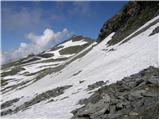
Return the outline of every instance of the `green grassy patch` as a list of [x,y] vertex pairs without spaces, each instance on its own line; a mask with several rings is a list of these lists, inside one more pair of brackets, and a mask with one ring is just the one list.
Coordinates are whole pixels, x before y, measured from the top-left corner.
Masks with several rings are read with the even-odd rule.
[[84,45],[79,46],[81,45],[77,46],[73,46],[65,48],[59,51],[60,54],[63,55],[68,54],[72,54],[77,53],[81,51],[89,45],[88,43]]
[[45,53],[43,54],[39,54],[38,56],[43,58],[47,58],[52,57],[55,55],[50,53]]
[[1,85],[2,87],[8,84],[7,80],[1,79]]
[[3,72],[1,73],[1,77],[4,77],[10,75],[14,75],[21,71],[25,70],[25,69],[20,67],[16,67],[10,70],[11,71]]
[[44,63],[53,62],[64,61],[68,59],[69,58],[58,58],[56,59],[50,59],[39,62],[40,63]]

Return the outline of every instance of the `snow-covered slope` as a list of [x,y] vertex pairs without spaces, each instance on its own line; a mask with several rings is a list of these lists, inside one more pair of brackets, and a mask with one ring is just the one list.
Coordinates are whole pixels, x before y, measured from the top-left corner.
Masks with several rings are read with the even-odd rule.
[[60,65],[69,59],[70,59],[76,55],[79,52],[85,48],[91,45],[92,47],[92,43],[96,43],[94,41],[89,39],[90,38],[82,37],[82,35],[78,41],[75,40],[80,36],[74,36],[74,37],[59,45],[41,53],[37,55],[30,55],[26,58],[19,60],[15,62],[10,63],[6,65],[2,66],[1,76],[2,78],[2,86],[1,90],[4,92],[14,89],[18,89],[27,85],[28,84],[30,84],[40,78],[50,73],[50,69],[58,67]]
[[[151,34],[158,25],[158,20],[158,16],[148,22],[129,36],[118,43],[112,46],[108,46],[106,43],[111,40],[113,35],[117,33],[112,33],[107,37],[100,43],[94,47],[93,47],[96,43],[91,44],[83,50],[74,56],[62,63],[57,64],[61,64],[57,71],[53,71],[48,75],[46,75],[31,83],[27,83],[25,87],[21,87],[21,89],[14,89],[8,92],[4,92],[2,96],[1,103],[3,103],[4,109],[2,109],[5,118],[72,118],[72,113],[70,112],[82,106],[78,102],[82,99],[87,98],[98,88],[91,90],[88,89],[88,85],[91,85],[99,81],[103,81],[107,84],[113,83],[125,77],[138,72],[150,66],[158,67],[158,33]],[[19,75],[24,72],[13,75],[2,79],[13,79],[6,84],[15,84],[14,79],[17,81],[26,81],[26,79],[32,79],[33,76],[23,77]],[[25,70],[32,71],[36,72],[41,67],[45,65],[50,65],[54,68],[54,65],[50,63],[33,64],[25,66]],[[68,41],[62,45],[65,47],[71,46],[72,43]],[[85,44],[85,42],[81,42],[73,44],[74,45]],[[59,57],[58,53],[54,51],[55,56]],[[5,105],[6,101],[11,104],[9,106]],[[47,53],[53,53],[50,49]],[[156,21],[157,21],[155,24],[151,24]]]
[[[38,80],[43,77],[53,72],[52,70],[57,71],[59,67],[60,66],[71,59],[72,58],[78,53],[84,49],[93,45],[97,43],[95,42],[89,38],[81,36],[73,36],[65,42],[62,43],[52,48],[37,55],[30,55],[27,57],[19,60],[2,66],[1,75],[1,91],[4,96],[6,95],[4,94],[9,94],[13,93],[22,88],[24,88],[30,85]],[[1,102],[3,101],[2,99]]]

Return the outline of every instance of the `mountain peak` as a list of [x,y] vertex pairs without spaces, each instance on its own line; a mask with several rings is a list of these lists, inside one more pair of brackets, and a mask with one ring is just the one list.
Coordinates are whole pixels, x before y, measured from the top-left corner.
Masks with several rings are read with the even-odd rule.
[[74,35],[69,39],[67,40],[72,40],[73,42],[82,40],[87,41],[93,41],[91,42],[95,41],[95,40],[89,37],[88,37],[81,35]]

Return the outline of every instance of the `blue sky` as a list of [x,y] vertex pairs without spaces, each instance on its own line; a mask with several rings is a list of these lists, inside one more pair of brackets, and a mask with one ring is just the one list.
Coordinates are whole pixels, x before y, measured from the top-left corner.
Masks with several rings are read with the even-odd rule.
[[[41,34],[44,30],[46,28],[50,28],[54,30],[55,31],[60,31],[64,28],[66,28],[74,34],[80,34],[91,37],[95,39],[97,38],[100,29],[105,21],[116,13],[123,6],[125,2],[120,1],[92,2],[54,2],[55,1],[47,2],[17,2],[13,1],[15,2],[2,2],[2,49],[6,51],[17,48],[22,41],[29,42],[25,37],[28,33],[32,32],[36,34]],[[26,18],[27,20],[24,19]],[[39,20],[36,19],[41,19]]]
[[66,38],[66,36],[61,39],[66,39],[70,35],[74,34],[87,36],[96,39],[98,36],[100,29],[105,21],[114,15],[119,11],[126,2],[122,1],[112,1],[90,2],[86,1],[82,2],[75,1],[69,2],[59,1],[52,1],[44,2],[46,1],[37,2],[39,1],[33,2],[26,1],[28,2],[23,1],[19,2],[14,1],[10,2],[2,2],[2,44],[2,48],[3,52],[7,52],[12,51],[19,48],[20,44],[23,43],[30,44],[34,40],[27,37],[29,33],[32,33],[35,37],[35,35],[39,36],[43,34],[43,32],[47,29],[49,29],[55,32],[55,33],[59,32],[61,33],[66,28],[69,34]]

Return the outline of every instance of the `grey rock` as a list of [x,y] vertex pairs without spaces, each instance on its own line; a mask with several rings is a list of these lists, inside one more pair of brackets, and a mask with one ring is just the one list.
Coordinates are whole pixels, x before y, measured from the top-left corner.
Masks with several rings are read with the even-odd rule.
[[6,114],[11,114],[12,113],[12,109],[9,109],[1,112],[1,116],[8,115]]
[[151,36],[157,33],[159,33],[159,26],[157,26],[152,32],[149,36]]
[[138,118],[138,115],[140,115],[136,112],[130,112],[129,114],[129,118],[134,119]]
[[159,94],[155,93],[148,92],[146,93],[141,94],[145,97],[158,97],[158,95]]
[[129,94],[129,99],[132,100],[138,99],[143,97],[142,94],[143,93],[147,92],[144,90],[137,90],[139,91],[134,91]]
[[122,115],[122,113],[116,113],[109,115],[109,118],[112,119],[117,119],[121,117]]
[[104,94],[106,95],[103,95],[103,101],[106,103],[110,102],[111,100],[110,96],[108,94]]
[[84,79],[83,81],[79,81],[80,84],[84,82]]
[[113,98],[112,100],[111,98],[111,104],[114,105],[118,103],[119,102],[118,99]]
[[123,103],[118,103],[116,106],[116,111],[123,109],[125,106],[125,104]]
[[[117,119],[117,118],[121,119],[123,118],[128,119],[133,118],[131,119],[146,118],[158,118],[158,106],[159,86],[158,82],[154,82],[159,80],[158,75],[159,75],[158,71],[158,68],[150,67],[146,69],[145,69],[139,73],[132,75],[129,77],[127,77],[116,83],[105,86],[104,86],[99,89],[90,97],[84,100],[86,101],[84,106],[83,107],[76,110],[75,111],[77,112],[73,112],[74,116],[73,118],[77,118],[108,119],[113,119],[111,118]],[[126,88],[129,90],[123,90],[120,88],[125,86],[127,86]],[[147,82],[151,80],[154,80],[150,82]]]
[[82,72],[81,70],[77,72],[72,75],[73,76],[75,76]]
[[82,105],[83,104],[87,104],[88,103],[88,99],[84,98],[86,99],[83,99],[79,100],[78,104]]
[[148,83],[157,85],[159,83],[158,79],[156,79],[152,78],[154,79],[150,79],[146,82]]
[[130,112],[129,115],[133,116],[137,116],[139,114],[135,112]]
[[73,86],[71,85],[65,85],[67,86],[58,87],[52,90],[49,90],[34,97],[32,100],[28,101],[21,105],[17,107],[13,110],[11,112],[11,110],[8,112],[3,113],[2,115],[11,114],[11,113],[15,113],[21,110],[25,110],[31,106],[45,100],[49,99],[53,97],[55,97],[64,93],[64,89],[65,90]]
[[91,85],[88,85],[88,89],[91,90],[92,90],[106,84],[104,81],[99,81]]
[[15,99],[8,101],[5,102],[1,104],[1,109],[7,108],[8,107],[12,105],[14,104],[12,103],[15,103],[19,101],[21,99],[19,98],[15,98]]
[[109,104],[105,105],[104,106],[101,110],[100,110],[96,112],[93,114],[91,114],[90,118],[100,118],[105,114],[109,114],[110,112]]

